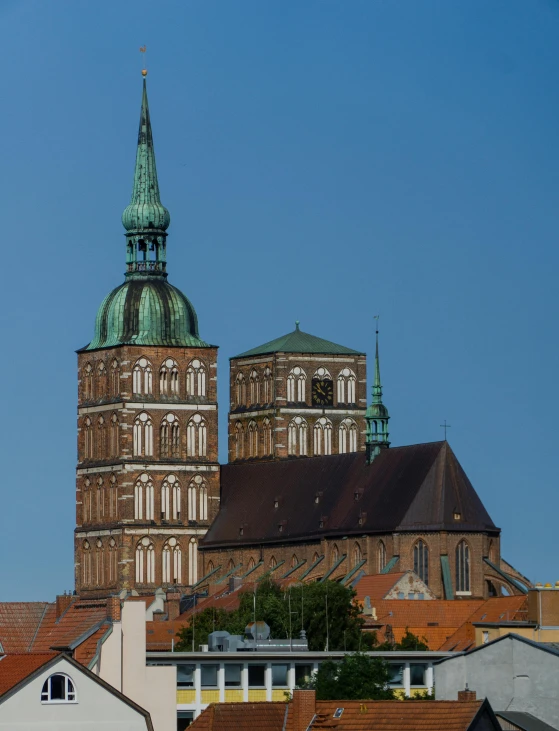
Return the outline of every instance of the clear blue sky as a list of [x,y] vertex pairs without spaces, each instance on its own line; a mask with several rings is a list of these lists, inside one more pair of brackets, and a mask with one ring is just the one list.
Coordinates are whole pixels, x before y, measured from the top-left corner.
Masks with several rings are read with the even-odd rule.
[[198,311],[201,337],[220,346],[221,456],[226,459],[224,433],[228,399],[227,358],[291,330],[297,318],[303,330],[371,353],[374,314],[381,313],[382,374],[394,445],[440,440],[444,418],[450,422],[449,441],[503,535],[503,555],[534,581],[559,580],[556,533],[559,511],[557,460],[558,364],[557,307],[559,164],[559,3],[555,0],[306,0],[42,1],[0,0],[1,45],[0,186],[4,275],[0,293],[1,373],[4,409],[1,449],[0,599],[45,600],[73,586],[74,473],[76,456],[76,350],[91,340],[96,310],[105,294],[124,279],[124,240],[120,217],[131,191],[141,90],[139,45],[148,44],[148,85],[162,199],[172,216],[168,248],[170,280],[187,294]]

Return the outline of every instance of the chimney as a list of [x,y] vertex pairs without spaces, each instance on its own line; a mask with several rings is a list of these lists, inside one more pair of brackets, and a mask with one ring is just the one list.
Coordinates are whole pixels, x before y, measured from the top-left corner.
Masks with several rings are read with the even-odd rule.
[[71,604],[74,598],[71,593],[67,594],[62,595],[56,595],[56,619],[58,620]]
[[458,701],[462,702],[469,701],[476,701],[476,690],[469,690],[467,683],[463,691],[458,691]]
[[119,596],[112,596],[107,599],[107,615],[113,622],[117,622],[121,620],[121,601]]
[[306,731],[314,717],[316,712],[316,692],[313,690],[294,690],[292,703],[293,723],[292,727],[293,731]]
[[169,621],[176,619],[180,614],[180,600],[181,596],[180,593],[174,593],[168,592],[167,595],[165,605],[166,613]]

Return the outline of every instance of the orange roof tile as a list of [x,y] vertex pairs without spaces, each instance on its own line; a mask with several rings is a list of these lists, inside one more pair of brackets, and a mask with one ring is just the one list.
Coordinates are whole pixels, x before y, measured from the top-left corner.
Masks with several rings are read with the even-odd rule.
[[96,655],[99,641],[103,639],[108,629],[108,626],[102,626],[87,639],[75,648],[74,654],[74,658],[83,665],[87,667]]
[[15,653],[29,651],[34,638],[48,607],[53,606],[46,602],[0,602],[0,643],[5,653]]
[[24,653],[6,655],[0,658],[0,695],[4,694],[10,690],[36,670],[57,656],[57,653],[52,652],[40,653],[34,653],[22,652]]
[[283,702],[268,702],[250,703],[228,703],[212,704],[189,726],[194,731],[245,731],[282,731],[284,725],[287,704]]
[[32,647],[33,651],[45,651],[55,647],[73,647],[82,637],[86,639],[90,634],[98,629],[100,624],[107,620],[107,602],[103,600],[92,601],[84,600],[76,600],[67,609],[57,621],[54,608],[47,612]]
[[353,587],[357,593],[356,599],[362,603],[367,595],[371,598],[371,603],[383,599],[393,586],[404,576],[405,572],[373,575],[364,575]]
[[171,651],[178,640],[177,634],[181,628],[189,624],[189,619],[179,619],[170,621],[146,621],[146,647],[147,651]]

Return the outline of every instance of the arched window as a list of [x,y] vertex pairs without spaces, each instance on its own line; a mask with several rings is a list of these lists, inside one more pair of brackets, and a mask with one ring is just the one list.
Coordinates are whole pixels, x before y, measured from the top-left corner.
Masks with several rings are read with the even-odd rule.
[[45,681],[42,687],[41,698],[41,703],[77,703],[75,686],[72,680],[68,675],[60,673],[55,673],[48,677]]
[[189,584],[192,585],[196,583],[198,579],[198,548],[197,543],[195,538],[191,538],[189,544]]
[[267,366],[264,370],[263,381],[263,403],[266,404],[273,402],[272,379],[272,373],[271,368]]
[[257,371],[253,369],[250,374],[249,378],[250,392],[250,404],[260,404],[260,382],[259,377]]
[[175,360],[171,358],[167,358],[161,366],[159,375],[160,379],[160,395],[166,396],[168,395],[175,396],[179,395],[179,373],[178,366]]
[[338,548],[336,544],[334,544],[332,548],[331,557],[331,565],[333,566],[335,565],[339,558],[339,552]]
[[193,481],[188,488],[188,521],[196,521],[197,517],[197,503],[196,486]]
[[83,422],[84,436],[84,459],[93,459],[93,435],[92,422],[89,417],[85,417]]
[[243,424],[238,420],[235,425],[235,432],[234,436],[235,440],[235,459],[244,459],[244,437],[245,437]]
[[353,553],[353,565],[354,567],[358,565],[362,559],[362,555],[360,545],[357,543],[354,544]]
[[102,586],[104,583],[104,561],[103,544],[101,539],[97,539],[96,543],[95,560],[95,586]]
[[90,479],[86,477],[83,483],[82,492],[83,514],[83,523],[91,522],[92,518],[92,506],[90,486]]
[[313,557],[313,562],[311,563],[315,564],[319,559],[319,556],[317,552],[316,551]]
[[330,455],[332,452],[332,423],[327,417],[320,417],[315,424],[313,429],[314,441],[314,455]]
[[258,457],[259,438],[258,431],[258,427],[256,421],[250,421],[248,427],[248,437],[249,453],[249,457]]
[[338,432],[338,445],[340,454],[357,451],[357,445],[358,429],[356,423],[352,419],[348,418],[343,421],[340,424]]
[[200,521],[208,521],[208,492],[207,488],[205,484],[201,484],[199,490],[199,505]]
[[339,404],[352,404],[356,403],[356,395],[355,391],[356,377],[354,372],[350,369],[346,367],[339,374],[337,378],[337,400]]
[[116,413],[113,413],[111,417],[110,424],[110,457],[119,457],[120,430],[118,417]]
[[205,457],[207,452],[207,430],[206,423],[202,416],[197,413],[192,416],[187,425],[187,455],[195,457]]
[[227,566],[227,570],[228,572],[233,570],[235,568],[235,564],[233,560],[231,559],[230,559]]
[[160,432],[160,450],[162,458],[180,458],[180,427],[178,418],[173,412],[165,415],[161,423]]
[[246,403],[246,384],[245,379],[243,373],[238,373],[236,377],[235,383],[236,387],[236,406],[244,406]]
[[181,510],[181,491],[179,482],[174,474],[169,474],[163,481],[161,489],[161,511],[162,519],[168,520],[172,517],[173,520],[180,520]]
[[107,455],[106,434],[106,426],[104,417],[102,415],[98,417],[97,424],[97,451],[97,459],[105,459]]
[[170,486],[167,480],[164,480],[161,487],[161,520],[169,520],[170,514],[171,497],[170,494],[171,493]]
[[214,566],[213,561],[210,560],[208,563],[206,573],[209,573],[213,571],[214,570]]
[[82,545],[82,582],[84,586],[88,586],[91,584],[92,576],[92,566],[91,547],[88,541],[85,540]]
[[291,561],[291,568],[294,568],[298,563],[298,559],[296,555],[297,554],[293,554]]
[[149,361],[145,357],[141,357],[136,363],[133,369],[133,393],[139,395],[151,395],[153,390],[153,378],[152,367]]
[[104,516],[104,488],[103,479],[100,475],[97,480],[96,501],[96,515],[97,521],[101,521]]
[[263,451],[263,455],[270,455],[273,453],[272,440],[272,428],[270,420],[268,417],[265,417],[262,423]]
[[176,538],[172,537],[165,543],[163,548],[162,561],[162,582],[165,584],[173,583],[178,584],[182,583],[182,555],[181,550]]
[[117,479],[114,474],[110,476],[109,485],[109,517],[115,520],[118,516],[118,488]]
[[419,540],[415,545],[413,550],[414,556],[414,572],[423,580],[425,584],[429,584],[429,551],[427,546],[423,540]]
[[495,542],[491,540],[490,539],[488,553],[490,562],[496,563],[497,561],[497,554]]
[[188,366],[186,375],[187,383],[187,397],[206,397],[206,368],[203,362],[198,359],[193,359]]
[[117,547],[115,539],[111,537],[109,540],[109,584],[112,585],[117,581],[118,555]]
[[153,543],[150,538],[146,536],[137,544],[135,560],[136,559],[135,573],[136,577],[136,583],[141,584],[151,584],[155,582],[155,551]]
[[270,559],[269,566],[272,569],[277,567],[277,561],[273,555]]
[[107,393],[107,374],[105,364],[103,361],[99,361],[97,367],[97,386],[96,390],[97,398],[102,398],[106,397]]
[[150,477],[146,473],[142,473],[135,483],[135,520],[154,520],[154,487]]
[[136,418],[134,422],[133,433],[133,444],[134,456],[153,456],[153,426],[151,416],[146,412],[141,412]]
[[378,573],[382,573],[387,563],[386,558],[386,549],[385,545],[383,541],[379,541],[378,548]]
[[306,399],[306,375],[304,370],[298,366],[295,366],[290,372],[287,379],[287,402],[305,403]]
[[470,592],[470,550],[467,542],[463,540],[456,546],[455,557],[456,581],[456,592]]
[[299,416],[295,416],[290,422],[288,428],[288,455],[304,456],[308,454],[307,443],[307,436],[308,426],[306,420]]
[[110,393],[111,397],[115,398],[120,395],[120,368],[119,363],[117,359],[113,359],[111,363],[110,376]]
[[251,557],[248,563],[248,565],[247,567],[249,571],[255,568],[255,561],[253,557]]
[[93,368],[91,363],[86,363],[82,370],[83,388],[83,395],[85,401],[94,399],[93,376]]

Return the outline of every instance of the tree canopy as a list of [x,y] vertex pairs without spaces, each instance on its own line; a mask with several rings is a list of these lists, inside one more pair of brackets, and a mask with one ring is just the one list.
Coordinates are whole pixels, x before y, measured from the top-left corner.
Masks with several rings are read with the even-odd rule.
[[388,685],[390,677],[388,664],[384,659],[359,653],[345,655],[341,661],[326,660],[321,663],[317,673],[312,676],[303,687],[307,689],[315,689],[317,700],[391,700],[395,698],[394,692]]

